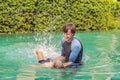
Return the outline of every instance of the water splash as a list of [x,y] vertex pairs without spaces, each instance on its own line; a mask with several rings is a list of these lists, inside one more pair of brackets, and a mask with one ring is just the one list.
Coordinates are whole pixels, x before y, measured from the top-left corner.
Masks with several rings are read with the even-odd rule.
[[[33,36],[27,35],[23,35],[25,36],[19,35],[12,35],[12,37],[8,36],[10,37],[6,37],[4,38],[7,39],[7,43],[6,40],[3,43],[4,43],[4,46],[1,46],[0,51],[1,54],[2,52],[2,59],[0,59],[2,62],[4,58],[4,63],[8,64],[14,62],[14,64],[18,65],[31,64],[36,64],[37,62],[35,52],[36,49],[38,49],[42,51],[43,51],[43,52],[45,56],[49,56],[53,58],[51,59],[53,59],[57,58],[60,54],[59,55],[60,51],[58,48],[60,45],[59,43],[58,45],[58,40],[54,40],[57,38],[53,38],[55,37],[51,34],[42,34],[38,33],[40,34],[36,33],[38,34],[30,34]],[[10,45],[7,45],[8,44]]]
[[[53,40],[55,39],[53,35],[51,34],[45,34],[42,36],[39,35],[41,34],[36,34],[38,35],[34,37],[36,42],[38,42],[38,43],[35,48],[34,51],[37,49],[43,52],[44,56],[48,56],[52,58],[53,59],[57,58],[60,54],[60,50],[58,51],[57,47],[61,44],[57,44],[59,43],[55,41],[57,40]],[[53,41],[54,41],[54,42],[53,43]]]

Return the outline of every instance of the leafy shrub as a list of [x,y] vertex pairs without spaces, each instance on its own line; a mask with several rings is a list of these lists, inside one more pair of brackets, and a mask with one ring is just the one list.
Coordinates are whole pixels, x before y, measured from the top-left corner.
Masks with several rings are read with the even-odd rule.
[[112,0],[59,0],[61,1],[55,0],[23,0],[25,1],[19,0],[1,0],[0,3],[0,33],[27,33],[38,32],[42,32],[47,31],[45,32],[54,31],[60,31],[63,24],[67,22],[71,22],[75,23],[76,26],[78,31],[80,30],[84,31],[91,30],[91,31],[96,30],[103,30],[116,29],[120,29],[120,4],[119,2],[115,2]]

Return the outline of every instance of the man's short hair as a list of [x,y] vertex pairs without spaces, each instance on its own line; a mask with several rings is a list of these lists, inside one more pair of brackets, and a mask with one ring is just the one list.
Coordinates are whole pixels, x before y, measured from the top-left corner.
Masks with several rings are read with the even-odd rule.
[[75,34],[76,30],[76,29],[74,24],[70,22],[70,23],[63,24],[65,25],[63,26],[62,30],[65,34],[66,33],[69,31],[67,30],[71,30],[71,33]]

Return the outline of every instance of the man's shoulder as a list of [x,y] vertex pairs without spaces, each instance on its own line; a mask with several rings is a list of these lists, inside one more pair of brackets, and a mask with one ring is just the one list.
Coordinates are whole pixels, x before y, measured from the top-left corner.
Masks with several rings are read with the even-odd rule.
[[76,38],[75,39],[74,37],[72,42],[75,44],[80,44],[80,40]]
[[82,47],[82,44],[80,40],[76,38],[74,38],[72,42],[72,46],[75,47]]

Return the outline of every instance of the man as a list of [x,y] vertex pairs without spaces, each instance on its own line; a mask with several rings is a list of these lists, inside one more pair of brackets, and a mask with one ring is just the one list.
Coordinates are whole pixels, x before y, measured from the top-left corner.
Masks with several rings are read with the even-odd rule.
[[75,38],[74,36],[76,31],[75,26],[73,23],[68,23],[64,25],[62,30],[63,32],[64,38],[62,40],[62,46],[61,55],[62,56],[58,57],[58,59],[52,62],[49,61],[49,58],[44,59],[43,55],[41,51],[37,50],[36,51],[37,58],[39,63],[44,64],[46,64],[43,66],[47,67],[54,68],[52,67],[57,68],[58,68],[73,67],[71,66],[76,67],[80,65],[81,65],[82,61],[81,63],[83,51],[83,47],[80,41]]
[[68,23],[64,25],[62,30],[63,32],[64,37],[62,41],[62,48],[61,55],[55,62],[55,67],[60,68],[64,67],[68,67],[69,65],[69,67],[73,66],[76,67],[82,64],[81,59],[82,61],[83,47],[80,41],[75,38],[74,36],[76,31],[75,26],[73,23]]

